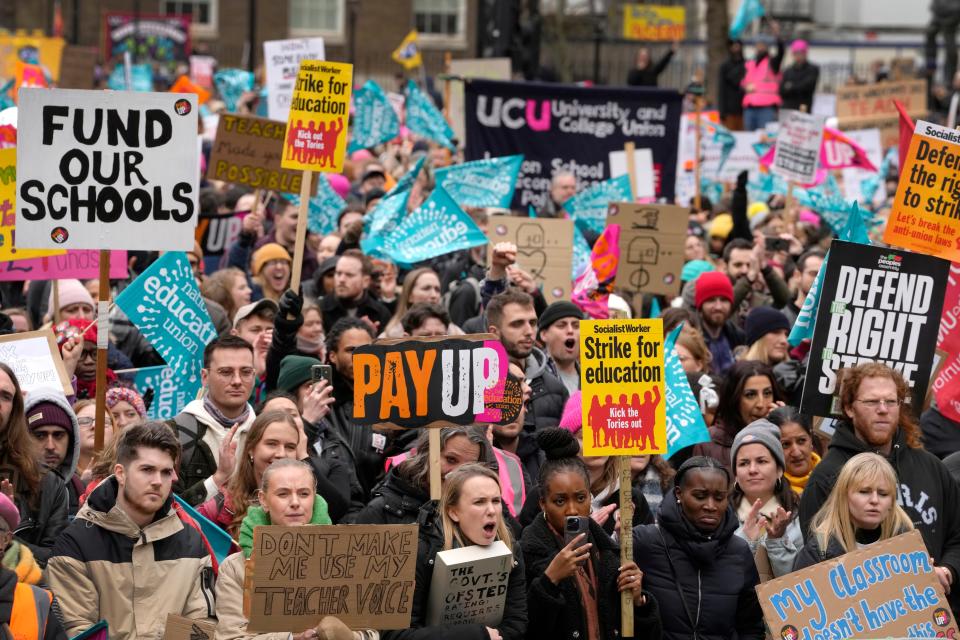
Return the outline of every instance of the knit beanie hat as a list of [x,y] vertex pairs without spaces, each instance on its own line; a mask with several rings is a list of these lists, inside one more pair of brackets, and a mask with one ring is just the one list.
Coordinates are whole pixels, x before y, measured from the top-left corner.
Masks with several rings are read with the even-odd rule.
[[126,402],[132,406],[141,419],[146,417],[146,409],[144,401],[138,392],[134,389],[123,387],[112,387],[106,390],[105,402],[108,408],[112,409],[121,401]]
[[582,426],[582,394],[580,390],[571,393],[564,407],[559,425],[559,427],[565,429],[574,434],[580,433]]
[[282,359],[277,382],[277,388],[294,394],[300,386],[311,379],[311,366],[322,364],[320,360],[311,357],[296,355],[288,355]]
[[565,300],[558,300],[548,305],[541,315],[538,322],[538,333],[546,329],[554,323],[564,318],[573,317],[581,320],[585,318],[583,311],[572,302]]
[[778,427],[766,419],[760,419],[751,423],[743,429],[735,436],[731,450],[730,468],[736,468],[737,453],[740,447],[746,444],[763,444],[771,453],[780,469],[785,469],[784,454],[780,440],[780,431]]
[[30,408],[26,416],[28,428],[32,429],[43,426],[56,426],[62,428],[69,434],[73,434],[73,421],[66,411],[59,405],[50,401],[42,400]]
[[712,237],[716,237],[726,239],[729,235],[733,228],[733,220],[731,214],[723,213],[715,217],[709,224],[709,235]]
[[47,309],[51,317],[54,312],[74,304],[81,303],[89,305],[92,309],[96,309],[96,305],[90,293],[79,280],[75,279],[58,280],[59,309],[54,309],[53,295],[54,283],[51,283]]
[[724,297],[733,304],[734,300],[733,288],[728,276],[724,273],[717,271],[709,271],[701,274],[695,281],[695,306],[698,310],[704,302],[714,297]]
[[701,274],[715,270],[714,266],[709,262],[704,260],[692,260],[684,263],[681,273],[680,280],[683,282],[690,282],[696,280]]
[[20,520],[19,510],[11,499],[7,495],[0,492],[0,519],[5,521],[9,530],[14,531],[19,524]]
[[747,344],[752,344],[767,334],[775,331],[782,330],[790,331],[791,327],[787,318],[783,313],[771,307],[762,306],[752,309],[745,318],[745,329]]
[[252,275],[258,275],[267,262],[274,260],[285,260],[292,263],[292,258],[286,249],[278,243],[267,243],[255,251],[252,257]]

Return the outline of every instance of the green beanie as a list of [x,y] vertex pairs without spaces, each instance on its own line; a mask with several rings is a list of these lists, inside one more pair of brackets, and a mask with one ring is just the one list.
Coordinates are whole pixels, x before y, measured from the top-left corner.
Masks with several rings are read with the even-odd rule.
[[277,388],[295,394],[297,389],[304,383],[311,380],[311,366],[322,364],[320,360],[312,357],[296,355],[288,355],[282,359],[277,382]]

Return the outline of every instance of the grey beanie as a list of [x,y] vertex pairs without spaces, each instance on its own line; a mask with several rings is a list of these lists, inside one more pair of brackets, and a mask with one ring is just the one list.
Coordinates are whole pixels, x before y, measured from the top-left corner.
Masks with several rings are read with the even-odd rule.
[[757,443],[762,444],[771,452],[781,470],[785,468],[784,454],[780,440],[780,431],[778,427],[766,419],[760,419],[753,422],[736,434],[731,450],[731,458],[730,462],[732,470],[736,468],[736,459],[739,448],[743,445]]

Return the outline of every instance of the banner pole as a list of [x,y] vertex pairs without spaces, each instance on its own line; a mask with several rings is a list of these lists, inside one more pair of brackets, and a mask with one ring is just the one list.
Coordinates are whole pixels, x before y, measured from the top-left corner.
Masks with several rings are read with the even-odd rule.
[[[617,456],[616,461],[619,480],[620,506],[619,510],[620,516],[620,566],[633,561],[632,526],[634,508],[632,497],[632,482],[629,456]],[[633,595],[631,591],[625,591],[621,594],[621,637],[628,638],[634,637],[634,616]]]
[[441,449],[440,428],[428,428],[429,464],[429,476],[430,496],[431,500],[439,500],[441,497],[441,487],[442,481],[440,456],[441,458]]
[[54,324],[59,324],[61,319],[60,308],[59,281],[57,278],[52,281],[53,313],[53,318]]
[[107,353],[109,341],[109,319],[110,297],[109,279],[110,261],[110,250],[99,250],[99,281],[97,327],[96,393],[95,398],[95,435],[94,450],[98,452],[104,448],[106,373],[107,369]]
[[637,191],[635,159],[635,144],[632,140],[625,143],[624,148],[626,159],[626,165],[633,202],[637,200]]
[[448,77],[444,81],[444,99],[443,114],[445,119],[450,123],[450,110],[451,88],[451,80],[449,76],[452,59],[452,54],[448,51],[444,53],[444,70]]
[[312,184],[313,172],[308,170],[302,173],[298,222],[290,285],[290,289],[299,293],[303,262],[308,219],[309,201]]
[[700,164],[701,148],[701,131],[702,111],[701,96],[694,96],[695,110],[695,143],[694,166],[695,190],[694,206],[698,213],[701,208],[701,168]]

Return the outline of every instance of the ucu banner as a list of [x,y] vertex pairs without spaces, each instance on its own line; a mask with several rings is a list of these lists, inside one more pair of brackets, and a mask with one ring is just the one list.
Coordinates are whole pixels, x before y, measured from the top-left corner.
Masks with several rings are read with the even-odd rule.
[[525,158],[518,177],[512,204],[512,209],[526,211],[529,206],[539,209],[547,204],[551,179],[556,173],[568,172],[576,175],[578,191],[610,178],[608,153],[622,149],[627,141],[633,141],[637,147],[652,149],[654,165],[661,173],[656,196],[673,199],[682,98],[674,91],[628,88],[593,87],[540,83],[501,82],[475,79],[465,85],[466,160],[474,160],[522,153]]

